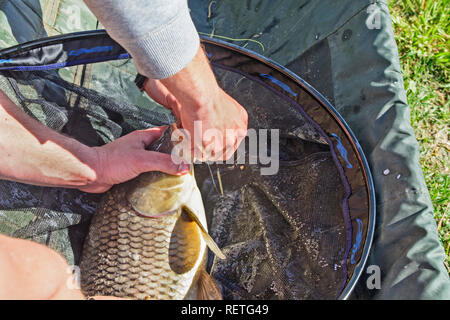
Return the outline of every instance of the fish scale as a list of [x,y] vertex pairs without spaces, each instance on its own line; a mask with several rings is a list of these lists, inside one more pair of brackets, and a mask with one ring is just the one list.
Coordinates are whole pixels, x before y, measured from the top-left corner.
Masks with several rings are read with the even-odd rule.
[[81,278],[83,290],[89,295],[104,295],[143,299],[183,299],[190,287],[186,282],[192,281],[193,275],[189,272],[180,274],[173,271],[171,265],[177,270],[186,264],[193,265],[189,258],[194,256],[195,248],[188,248],[187,238],[182,236],[170,236],[181,213],[158,219],[154,219],[140,216],[135,212],[125,197],[126,185],[118,185],[111,191],[108,198],[100,204],[100,208],[92,219],[91,226],[84,248],[82,261],[80,265],[82,272]]

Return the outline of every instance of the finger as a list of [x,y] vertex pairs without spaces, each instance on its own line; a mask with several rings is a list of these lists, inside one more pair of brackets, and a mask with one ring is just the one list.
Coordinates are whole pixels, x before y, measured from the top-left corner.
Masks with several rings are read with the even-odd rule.
[[233,129],[234,130],[227,130],[227,134],[226,134],[224,147],[225,151],[224,154],[224,160],[227,160],[234,152],[237,148],[237,141],[238,139],[237,134],[237,130]]
[[145,82],[144,89],[149,96],[156,102],[172,111],[178,120],[178,125],[181,126],[181,109],[180,105],[178,101],[173,94],[169,91],[165,85],[160,82],[162,81],[151,79],[149,79]]
[[214,135],[209,136],[205,134],[203,138],[203,144],[204,152],[203,157],[210,161],[217,161],[222,160],[224,155],[223,154],[226,138],[224,137],[223,136],[221,131],[216,130]]
[[217,141],[213,140],[213,141],[204,142],[203,145],[197,145],[193,146],[194,158],[195,159],[202,162],[211,161],[209,162],[219,161],[223,159],[225,150],[224,146],[223,141]]
[[144,89],[145,91],[149,96],[151,98],[156,102],[162,105],[166,105],[166,96],[170,93],[166,87],[158,80],[152,79],[148,79],[144,84]]
[[230,159],[234,154],[237,148],[236,148],[234,144],[233,146],[227,146],[223,154],[223,160],[226,161]]
[[136,154],[138,162],[136,163],[139,172],[155,171],[159,171],[167,173],[173,175],[180,175],[187,174],[190,169],[190,165],[186,163],[181,159],[173,155],[166,154],[153,151],[142,151]]
[[168,101],[167,108],[171,110],[177,119],[177,125],[180,127],[182,127],[181,116],[181,105],[176,98],[172,95],[170,95],[167,99]]
[[222,161],[225,157],[226,148],[224,146],[223,141],[220,141],[220,142],[210,145],[206,154],[206,155],[210,161]]
[[217,162],[217,160],[225,161],[231,158],[237,149],[240,143],[245,136],[244,134],[242,137],[242,130],[236,129],[227,129],[223,140],[223,144],[219,146],[222,148],[220,153],[217,153],[216,158],[215,156]]
[[149,145],[160,137],[165,130],[166,130],[167,126],[159,126],[161,127],[156,127],[143,130],[136,130],[137,134],[135,140],[136,138],[139,142],[143,143],[144,147],[148,147]]

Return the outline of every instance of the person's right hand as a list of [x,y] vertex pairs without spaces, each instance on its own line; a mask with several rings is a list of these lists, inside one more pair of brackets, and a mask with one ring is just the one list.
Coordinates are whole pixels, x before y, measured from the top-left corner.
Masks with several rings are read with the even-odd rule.
[[[147,79],[144,85],[144,89],[153,100],[171,110],[176,116],[181,127],[189,132],[191,141],[191,158],[202,161],[210,161],[227,160],[232,156],[247,133],[248,119],[247,111],[238,102],[219,87],[208,61],[201,47],[192,61],[183,70],[168,78],[160,80],[152,79]],[[197,132],[201,135],[199,141],[194,141],[194,129],[196,121],[201,122],[201,131]],[[217,132],[218,141],[211,137]]]

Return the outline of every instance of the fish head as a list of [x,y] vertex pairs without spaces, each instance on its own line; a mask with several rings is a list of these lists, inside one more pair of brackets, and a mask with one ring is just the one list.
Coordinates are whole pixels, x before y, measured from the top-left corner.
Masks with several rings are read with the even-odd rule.
[[127,193],[127,200],[135,211],[141,215],[155,218],[165,216],[177,212],[181,207],[190,198],[195,187],[195,182],[194,177],[190,174],[179,176],[171,175],[160,172],[148,172],[141,175],[133,181]]

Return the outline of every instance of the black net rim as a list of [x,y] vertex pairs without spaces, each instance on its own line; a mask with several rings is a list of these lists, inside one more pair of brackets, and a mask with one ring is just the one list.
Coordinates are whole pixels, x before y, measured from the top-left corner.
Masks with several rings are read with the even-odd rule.
[[[375,194],[373,180],[367,160],[361,147],[356,137],[344,119],[325,97],[299,76],[276,62],[257,53],[230,43],[204,36],[200,36],[202,43],[205,47],[212,65],[221,68],[240,73],[263,84],[271,90],[299,107],[301,112],[322,131],[323,135],[329,142],[331,151],[334,155],[345,181],[347,173],[343,157],[348,162],[346,156],[337,158],[337,151],[342,144],[340,137],[344,143],[347,150],[351,149],[354,155],[354,160],[358,162],[367,195],[368,216],[364,239],[359,241],[364,244],[351,277],[344,283],[338,299],[347,299],[351,293],[362,273],[368,257],[372,243],[375,225]],[[0,58],[3,62],[0,71],[26,71],[55,69],[72,65],[92,63],[103,61],[130,58],[129,54],[109,37],[103,29],[67,34],[41,39],[17,45],[13,47],[0,50]],[[315,107],[320,106],[322,118],[324,110],[335,126],[334,130],[340,133],[335,143],[331,140],[331,136],[323,131],[314,116],[309,116],[310,110],[305,111],[300,100],[306,97],[314,102]],[[70,56],[70,50],[77,47],[77,42],[84,41],[99,43],[112,47],[111,53],[98,55],[88,59],[82,56],[77,60]],[[265,72],[252,74],[244,70],[239,70],[239,65],[231,66],[223,56],[224,51],[247,59],[252,65],[256,64]],[[55,61],[45,59],[41,60],[36,58],[40,53],[45,55],[45,48],[50,48],[59,52]],[[350,248],[347,244],[347,250],[345,258],[348,262],[348,257],[355,235],[352,231],[351,223],[347,221],[349,225]],[[344,203],[349,199],[351,187],[347,186],[348,193]],[[299,91],[293,92],[289,90],[293,86]],[[282,83],[278,79],[283,79]],[[216,53],[208,52],[211,50]]]

